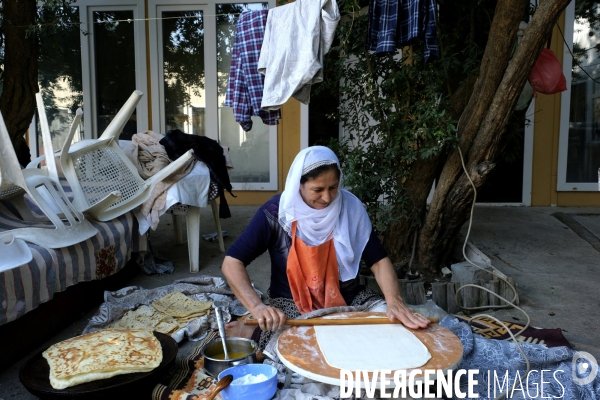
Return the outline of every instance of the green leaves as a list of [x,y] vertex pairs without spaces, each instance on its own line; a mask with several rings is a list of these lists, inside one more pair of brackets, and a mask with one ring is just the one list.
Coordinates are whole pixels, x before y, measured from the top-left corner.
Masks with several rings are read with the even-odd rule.
[[[448,95],[444,93],[444,70],[440,63],[424,65],[421,48],[392,55],[378,56],[366,52],[364,48],[367,20],[365,15],[356,17],[356,13],[349,16],[350,20],[338,27],[338,40],[328,56],[326,63],[328,80],[319,90],[338,90],[340,99],[339,118],[344,130],[344,136],[341,140],[330,143],[340,158],[344,175],[344,186],[348,188],[364,202],[377,233],[383,233],[391,222],[403,219],[415,224],[413,210],[403,184],[410,175],[412,163],[438,155],[447,145],[454,142],[455,122],[446,110]],[[352,8],[346,3],[346,9]]]

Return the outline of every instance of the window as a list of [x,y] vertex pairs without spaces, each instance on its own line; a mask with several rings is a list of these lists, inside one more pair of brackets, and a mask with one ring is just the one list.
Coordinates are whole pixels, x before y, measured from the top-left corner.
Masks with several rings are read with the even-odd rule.
[[[38,59],[38,74],[39,84],[52,137],[52,145],[55,150],[61,149],[68,134],[76,109],[83,106],[82,72],[81,61],[81,47],[79,43],[80,31],[79,24],[80,20],[79,7],[66,7],[59,10],[56,17],[61,19],[63,23],[57,24],[50,29],[46,29],[40,37]],[[36,117],[29,129],[30,150],[33,158],[43,154],[43,149],[41,137],[41,130]],[[51,21],[56,15],[40,7],[39,13],[47,13],[45,19]],[[74,141],[82,140],[83,126],[80,126],[80,131],[75,134]]]
[[[134,18],[133,10],[112,10],[110,11],[92,11],[93,21],[93,29],[91,33],[91,41],[94,54],[94,67],[95,75],[93,79],[95,91],[95,102],[94,119],[96,123],[97,137],[103,132],[132,93],[136,88],[136,74],[137,70],[135,59],[135,34],[134,25],[129,22],[124,22]],[[122,139],[131,139],[132,135],[138,132],[135,111],[123,129]]]
[[[119,109],[136,89],[147,94],[144,5],[144,0],[119,1],[115,0],[80,0],[61,10],[63,21],[54,31],[40,35],[39,71],[40,87],[43,96],[55,151],[61,148],[77,108],[82,107],[85,113],[79,133],[75,135],[74,141],[99,137]],[[147,100],[141,100],[124,129],[121,139],[127,139],[137,132],[147,130],[148,126]],[[37,157],[42,146],[38,139],[39,128],[35,116],[29,132],[32,157]]]
[[[557,191],[597,191],[600,162],[600,61],[597,48],[600,44],[600,29],[589,21],[589,14],[597,17],[600,12],[600,4],[593,1],[591,8],[589,1],[576,0],[569,5],[566,11],[565,42],[566,42],[563,65],[563,69],[569,90],[562,93],[558,176]],[[580,7],[585,3],[586,7]]]
[[149,2],[150,30],[150,50],[152,93],[160,93],[152,99],[153,130],[163,134],[174,128],[192,134],[203,135],[219,141],[223,145],[228,147],[235,168],[228,173],[235,190],[277,190],[277,127],[264,125],[259,117],[253,117],[253,129],[245,133],[235,120],[231,108],[223,106],[229,75],[232,49],[235,37],[235,28],[238,16],[242,11],[267,9],[274,4],[263,2],[238,4],[233,2],[221,1],[200,5],[191,1],[168,2],[159,0]]
[[135,90],[141,90],[145,95],[124,128],[120,139],[129,139],[133,133],[148,130],[148,101],[146,57],[146,34],[144,14],[144,0],[119,1],[115,0],[79,0],[73,4],[79,6],[82,24],[80,34],[82,69],[84,124],[84,138],[90,139],[99,137],[116,113]]

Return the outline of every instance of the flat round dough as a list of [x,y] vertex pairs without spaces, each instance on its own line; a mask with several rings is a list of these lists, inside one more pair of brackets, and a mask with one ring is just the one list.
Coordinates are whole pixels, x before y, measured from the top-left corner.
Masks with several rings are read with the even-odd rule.
[[352,371],[361,370],[367,370],[371,373],[375,370],[397,370],[417,368],[425,365],[431,356],[425,345],[410,331],[400,324],[366,325],[336,325],[314,326],[318,345],[327,363],[333,367],[341,369],[347,369]]

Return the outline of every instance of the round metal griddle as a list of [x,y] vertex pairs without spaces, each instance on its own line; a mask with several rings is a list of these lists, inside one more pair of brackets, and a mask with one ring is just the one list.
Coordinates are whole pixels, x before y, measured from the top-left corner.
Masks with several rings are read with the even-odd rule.
[[20,369],[19,378],[21,382],[29,392],[43,400],[92,399],[122,398],[126,395],[132,398],[148,398],[161,377],[174,362],[178,351],[177,343],[172,337],[158,332],[152,332],[159,341],[163,352],[163,359],[158,367],[149,372],[124,374],[101,380],[85,383],[59,390],[52,387],[49,380],[50,368],[41,351],[28,360]]

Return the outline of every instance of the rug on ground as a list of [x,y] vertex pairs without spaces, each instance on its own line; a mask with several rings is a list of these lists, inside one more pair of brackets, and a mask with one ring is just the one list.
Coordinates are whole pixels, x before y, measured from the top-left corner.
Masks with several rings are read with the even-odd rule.
[[[536,328],[530,326],[522,333],[515,338],[520,342],[543,345],[548,348],[565,346],[571,349],[572,347],[568,340],[564,337],[560,328],[553,328],[549,329],[543,328]],[[491,339],[504,340],[510,338],[510,336],[506,329],[496,321],[487,317],[476,318],[471,325],[473,332],[486,338]],[[514,335],[523,329],[524,325],[508,321],[502,321],[510,330]],[[454,315],[460,321],[468,323],[470,318],[462,315]]]

